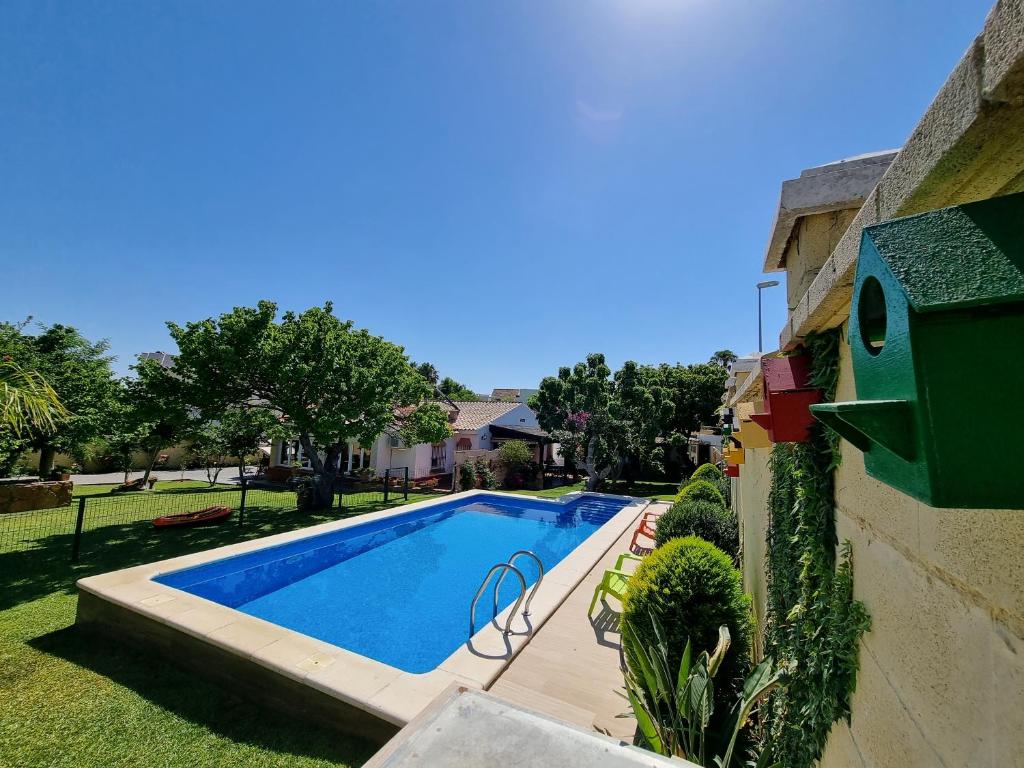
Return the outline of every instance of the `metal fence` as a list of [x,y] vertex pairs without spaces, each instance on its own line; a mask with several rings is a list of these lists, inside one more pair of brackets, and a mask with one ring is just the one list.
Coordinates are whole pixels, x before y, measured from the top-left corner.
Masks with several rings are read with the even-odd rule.
[[[296,488],[258,486],[247,482],[236,486],[219,486],[210,488],[112,493],[75,496],[69,506],[21,512],[0,513],[0,554],[38,550],[50,552],[63,549],[73,561],[104,546],[131,546],[146,529],[158,534],[151,523],[156,518],[193,513],[212,507],[227,507],[233,512],[226,525],[263,526],[282,517],[280,513],[297,510]],[[355,513],[409,500],[410,486],[407,467],[387,471],[379,478],[363,481],[338,479],[332,510],[321,510],[309,524]]]

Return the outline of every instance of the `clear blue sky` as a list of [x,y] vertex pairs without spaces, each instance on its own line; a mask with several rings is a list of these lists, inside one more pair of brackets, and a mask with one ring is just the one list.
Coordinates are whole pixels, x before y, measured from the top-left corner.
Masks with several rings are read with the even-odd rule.
[[[110,341],[123,371],[138,351],[173,350],[163,322],[204,318],[266,297],[295,310],[332,300],[338,312],[480,391],[497,386],[535,386],[540,378],[592,351],[604,351],[612,362],[700,362],[722,346],[744,353],[756,348],[755,290],[780,183],[808,166],[901,144],[983,23],[989,1],[655,0],[464,2],[54,2],[7,0],[0,7],[0,319],[67,323]],[[782,288],[765,292],[767,347],[785,319]]]

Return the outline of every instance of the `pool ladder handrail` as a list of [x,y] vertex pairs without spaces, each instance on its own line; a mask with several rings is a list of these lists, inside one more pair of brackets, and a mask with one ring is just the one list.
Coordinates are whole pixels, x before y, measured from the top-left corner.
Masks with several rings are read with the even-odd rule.
[[[533,559],[537,566],[539,575],[526,600],[523,612],[524,616],[530,616],[530,605],[534,596],[542,582],[544,577],[544,567],[540,558],[533,552],[529,550],[518,550],[506,562],[510,565],[514,566],[517,559],[522,556],[527,556]],[[508,570],[503,571],[496,584],[494,591],[494,610],[497,611],[498,595],[504,579],[508,572]]]
[[[511,623],[518,610],[526,592],[526,583],[525,578],[520,570],[510,563],[506,562],[497,564],[491,567],[481,584],[471,604],[469,628],[469,638],[473,637],[475,626],[475,612],[478,602],[491,578],[495,572],[500,570],[506,573],[511,570],[517,577],[521,588],[514,607],[507,619],[503,633],[507,635],[511,633]],[[497,599],[495,595],[493,619],[496,615]]]

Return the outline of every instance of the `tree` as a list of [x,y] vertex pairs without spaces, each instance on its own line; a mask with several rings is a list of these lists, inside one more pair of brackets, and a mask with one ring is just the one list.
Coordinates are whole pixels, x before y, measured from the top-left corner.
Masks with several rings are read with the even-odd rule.
[[179,377],[153,360],[142,360],[132,368],[137,376],[124,382],[124,392],[128,431],[135,434],[138,447],[148,455],[142,481],[145,485],[162,451],[195,433],[199,417],[199,413],[188,405],[183,384]]
[[[297,436],[313,468],[312,507],[328,507],[333,502],[333,486],[344,444],[351,438],[367,446],[396,421],[396,410],[421,405],[431,393],[425,379],[412,367],[402,348],[335,318],[331,303],[299,313],[286,312],[276,321],[277,305],[265,300],[253,308],[239,307],[221,316],[179,326],[169,322],[169,329],[180,350],[173,370],[185,386],[188,400],[204,412],[223,412],[232,406],[262,408],[278,416],[282,426]],[[436,442],[448,436],[447,431],[416,435],[415,442]],[[431,419],[423,420],[436,427]]]
[[247,407],[231,407],[216,419],[203,422],[195,432],[189,436],[192,442],[191,453],[202,460],[207,469],[207,478],[211,485],[215,483],[226,460],[234,459],[239,470],[239,478],[245,478],[246,458],[256,453],[262,444],[278,434],[280,427],[278,420],[273,413],[263,408]]
[[609,476],[615,464],[615,447],[614,427],[609,408],[613,395],[613,382],[603,354],[589,354],[585,362],[577,363],[573,368],[561,367],[557,377],[547,377],[542,380],[535,401],[540,425],[560,443],[563,455],[570,457],[588,473],[587,490],[595,490],[601,482]]
[[398,433],[403,442],[410,446],[423,441],[421,436],[428,435],[435,438],[429,442],[440,442],[451,437],[454,433],[450,424],[448,412],[436,403],[426,403],[411,411],[408,415],[399,418],[396,423],[398,427]]
[[658,369],[648,366],[640,366],[630,360],[614,375],[614,394],[608,411],[617,427],[614,433],[616,452],[623,469],[630,469],[634,462],[643,471],[663,471],[664,448],[659,442],[664,424],[670,421],[674,413],[674,406],[668,389],[664,386]]
[[0,361],[0,428],[10,430],[15,437],[20,437],[31,429],[44,430],[57,430],[59,422],[65,419],[70,415],[53,389],[38,372],[25,370],[11,361]]
[[704,424],[714,423],[716,410],[721,406],[727,372],[719,365],[713,363],[670,366],[664,363],[659,368],[663,386],[667,391],[673,406],[670,418],[662,425],[662,434],[669,443],[678,446],[684,446],[688,438]]
[[437,385],[439,377],[439,374],[437,369],[431,362],[418,363],[412,363],[413,368],[431,385]]
[[476,394],[471,390],[450,377],[445,376],[438,385],[438,391],[451,400],[456,401],[475,401],[479,400]]
[[726,368],[737,360],[737,355],[729,349],[716,351],[709,360],[709,364],[717,365],[721,367]]
[[39,476],[49,476],[56,453],[63,453],[80,456],[87,444],[101,434],[109,417],[116,394],[116,386],[110,365],[112,358],[106,354],[109,345],[106,341],[90,342],[75,328],[57,324],[43,329],[38,336],[23,334],[24,324],[0,323],[0,355],[24,370],[37,372],[49,385],[68,412],[67,417],[50,423],[44,421],[34,424],[26,432],[28,446],[40,451]]

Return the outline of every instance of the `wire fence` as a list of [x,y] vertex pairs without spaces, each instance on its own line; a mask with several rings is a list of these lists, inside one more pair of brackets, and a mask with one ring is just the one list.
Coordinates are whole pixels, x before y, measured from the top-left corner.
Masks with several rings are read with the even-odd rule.
[[[17,552],[65,550],[73,562],[104,547],[131,546],[148,530],[158,537],[161,532],[153,522],[162,518],[174,527],[175,522],[192,527],[206,521],[227,525],[264,527],[282,518],[282,513],[295,512],[299,506],[296,486],[270,487],[244,483],[233,486],[217,486],[206,489],[165,489],[75,496],[69,506],[33,511],[0,513],[0,555]],[[338,478],[331,510],[321,510],[314,522],[370,511],[391,504],[403,503],[409,499],[410,485],[407,467],[387,471],[380,478],[356,482]],[[208,521],[181,518],[205,512],[215,517]]]

